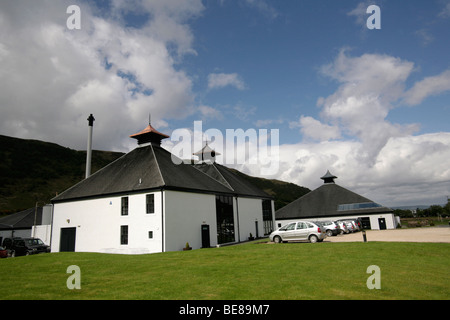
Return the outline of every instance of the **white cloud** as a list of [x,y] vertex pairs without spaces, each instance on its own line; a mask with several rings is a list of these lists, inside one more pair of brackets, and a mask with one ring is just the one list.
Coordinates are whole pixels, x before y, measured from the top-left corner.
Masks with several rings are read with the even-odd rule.
[[366,12],[369,5],[370,6],[371,5],[370,1],[363,1],[365,2],[360,2],[356,7],[347,13],[348,16],[354,16],[356,19],[356,24],[361,25],[365,28],[366,26],[366,20],[368,16]]
[[208,75],[208,88],[212,89],[217,88],[222,88],[228,86],[232,86],[240,90],[242,90],[246,89],[246,86],[244,82],[240,76],[236,73],[227,74],[223,73],[212,73]]
[[202,105],[198,107],[198,110],[202,116],[203,119],[223,119],[223,115],[221,111],[205,105]]
[[443,18],[447,18],[450,17],[450,2],[446,2],[448,3],[445,3],[443,9],[439,12],[438,16]]
[[436,76],[427,77],[420,81],[414,84],[412,88],[405,93],[405,100],[407,104],[411,105],[415,105],[420,104],[423,100],[429,96],[436,95],[450,90],[450,70],[447,70]]
[[341,137],[340,130],[337,126],[333,126],[326,124],[324,124],[314,118],[310,117],[301,116],[298,122],[290,122],[290,128],[301,127],[300,131],[304,137],[310,138],[314,140],[324,141],[329,140],[338,139]]
[[[447,165],[450,154],[450,133],[417,134],[419,128],[417,124],[404,124],[392,123],[387,120],[390,111],[404,100],[411,105],[417,105],[430,96],[450,90],[449,83],[449,71],[419,81],[409,90],[405,91],[405,82],[414,70],[413,63],[386,55],[364,54],[358,57],[351,57],[344,49],[331,64],[325,66],[320,70],[323,74],[337,81],[339,85],[335,92],[329,96],[318,99],[318,105],[321,109],[320,120],[305,116],[301,116],[298,122],[290,123],[291,128],[300,127],[304,140],[296,144],[280,145],[280,170],[276,178],[306,186],[313,189],[319,186],[322,182],[320,178],[328,169],[339,178],[338,183],[373,200],[389,205],[443,203],[450,190],[450,170]],[[337,141],[333,141],[339,134],[343,136]],[[310,138],[315,138],[320,143],[313,143]],[[253,170],[248,166],[249,173]]]
[[[65,12],[71,1],[45,1],[16,1],[3,4],[0,14],[0,105],[0,125],[3,134],[25,138],[35,138],[58,143],[74,148],[85,148],[86,117],[92,112],[96,120],[94,127],[94,147],[109,150],[127,150],[129,143],[127,136],[143,128],[150,111],[155,124],[163,119],[182,118],[195,112],[191,78],[175,64],[186,54],[196,53],[192,48],[193,36],[185,21],[202,14],[203,6],[200,0],[113,1],[109,12],[101,12],[90,2],[81,2],[81,30],[68,30],[65,23],[69,15]],[[122,14],[134,10],[149,17],[140,28],[125,27]],[[111,124],[120,122],[120,126],[112,128]]]
[[258,10],[270,19],[274,19],[278,17],[279,13],[275,8],[270,5],[264,0],[244,0],[244,4],[245,3],[250,7],[254,8]]

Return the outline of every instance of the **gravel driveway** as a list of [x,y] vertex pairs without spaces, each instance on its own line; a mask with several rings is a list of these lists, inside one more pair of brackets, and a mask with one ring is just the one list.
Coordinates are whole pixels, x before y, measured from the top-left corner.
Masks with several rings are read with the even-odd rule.
[[[422,228],[401,229],[383,230],[367,230],[366,233],[367,241],[382,241],[405,242],[427,242],[450,243],[450,227],[424,227]],[[352,234],[340,235],[326,238],[324,242],[363,242],[363,236],[362,232],[357,232]]]

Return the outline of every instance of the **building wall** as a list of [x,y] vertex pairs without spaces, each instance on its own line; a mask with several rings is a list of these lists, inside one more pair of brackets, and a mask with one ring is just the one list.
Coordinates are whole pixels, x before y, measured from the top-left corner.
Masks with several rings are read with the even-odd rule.
[[31,228],[27,229],[11,230],[1,230],[0,233],[0,238],[4,239],[6,238],[19,237],[26,238],[31,237]]
[[[61,228],[76,227],[76,237],[75,252],[94,252],[136,254],[183,250],[187,241],[194,250],[202,247],[202,224],[209,224],[210,247],[216,247],[217,241],[216,196],[212,194],[192,193],[177,191],[166,190],[154,192],[155,202],[155,209],[153,214],[146,214],[146,197],[147,193],[128,195],[128,215],[121,216],[121,196],[54,204],[51,248],[53,252],[59,252]],[[239,198],[234,197],[233,202],[235,233],[235,242],[248,240],[250,233],[254,236],[264,236],[262,208],[262,199]],[[120,228],[124,225],[128,226],[128,244],[122,245],[120,240]],[[153,232],[153,238],[149,240],[149,231]],[[257,220],[258,232],[256,232],[256,225]]]
[[177,251],[182,250],[187,241],[194,250],[202,247],[201,228],[202,224],[206,224],[210,226],[210,246],[217,246],[216,208],[215,199],[215,195],[183,192],[177,191],[166,191],[164,193],[164,207],[165,217],[164,221],[165,237],[165,251]]
[[[236,205],[236,199],[235,202],[235,206],[238,210],[239,220],[239,240],[244,241],[248,240],[251,232],[253,237],[257,236],[261,237],[264,235],[263,226],[262,203],[262,199],[242,198],[237,198],[237,208]],[[256,223],[257,221],[258,229],[256,231]]]
[[[216,196],[209,194],[198,194],[176,191],[165,191],[164,209],[165,213],[164,227],[165,231],[165,251],[171,251],[182,250],[187,241],[194,250],[202,247],[201,226],[205,224],[209,225],[210,235],[210,246],[215,247],[217,242]],[[251,198],[233,197],[233,204],[235,242],[248,240],[250,232],[256,238],[256,226],[255,221],[258,221],[258,234],[261,238],[264,235],[262,209],[262,200]]]
[[[161,208],[161,192],[155,192],[155,214],[146,214],[146,194],[128,195],[129,206],[128,215],[121,216],[121,196],[62,203],[55,203],[54,208],[52,235],[52,252],[59,252],[60,244],[60,228],[76,227],[76,237],[75,252],[82,252],[128,253],[132,254],[160,252],[162,248]],[[120,240],[120,229],[122,225],[128,225],[128,245],[122,245]],[[153,230],[153,239],[149,239],[148,232]]]
[[32,237],[41,239],[46,245],[50,245],[51,233],[51,225],[49,224],[47,225],[41,225],[33,226],[31,230],[31,235]]

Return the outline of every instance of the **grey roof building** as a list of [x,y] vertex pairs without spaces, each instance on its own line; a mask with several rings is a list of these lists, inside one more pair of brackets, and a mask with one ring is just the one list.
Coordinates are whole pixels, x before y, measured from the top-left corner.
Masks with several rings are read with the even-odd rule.
[[16,213],[0,218],[0,231],[15,230],[31,230],[32,226],[36,224],[36,225],[40,225],[42,220],[42,207],[33,208],[35,207]]
[[271,196],[240,177],[224,166],[216,163],[207,163],[201,162],[197,164],[184,163],[180,159],[175,163],[173,159],[174,155],[161,147],[161,140],[169,136],[158,132],[149,124],[147,128],[137,134],[129,136],[138,140],[139,147],[126,154],[82,181],[52,199],[53,203],[86,198],[119,194],[123,193],[144,192],[157,189],[173,190],[221,194],[228,194],[271,199]]
[[[370,224],[371,228],[377,228],[376,221],[369,223],[369,217],[378,217],[385,220],[386,226],[389,225],[393,210],[336,184],[334,181],[337,177],[328,171],[325,175],[320,178],[325,182],[320,187],[310,192],[275,212],[276,221],[285,220],[297,220],[304,219],[315,220],[317,219],[322,220],[326,219],[335,220],[347,218],[366,218],[362,220]],[[385,219],[389,219],[388,223]],[[379,228],[383,228],[382,224]]]
[[161,147],[161,140],[169,137],[157,131],[149,124],[144,130],[129,137],[136,139],[139,144],[136,148],[52,199],[53,207],[52,234],[51,244],[53,252],[67,251],[137,254],[183,250],[187,243],[191,249],[206,248],[225,244],[245,241],[249,238],[270,233],[274,225],[274,209],[272,197],[226,167],[214,162],[215,151],[208,147],[196,154],[201,159],[197,162],[183,161]]

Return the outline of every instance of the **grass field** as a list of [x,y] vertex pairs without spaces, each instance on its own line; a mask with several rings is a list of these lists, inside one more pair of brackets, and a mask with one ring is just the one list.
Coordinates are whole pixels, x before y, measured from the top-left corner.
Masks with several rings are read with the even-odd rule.
[[[0,299],[116,299],[211,300],[222,299],[226,300],[353,299],[450,299],[450,245],[434,243],[403,243],[369,242],[365,243],[328,243],[258,244],[252,243],[218,248],[145,255],[119,255],[88,253],[56,253],[0,260]],[[65,284],[70,275],[66,271],[69,265],[78,265],[81,271],[81,290],[69,290]],[[381,289],[369,290],[365,284],[370,275],[366,271],[369,265],[378,265],[381,271]]]

